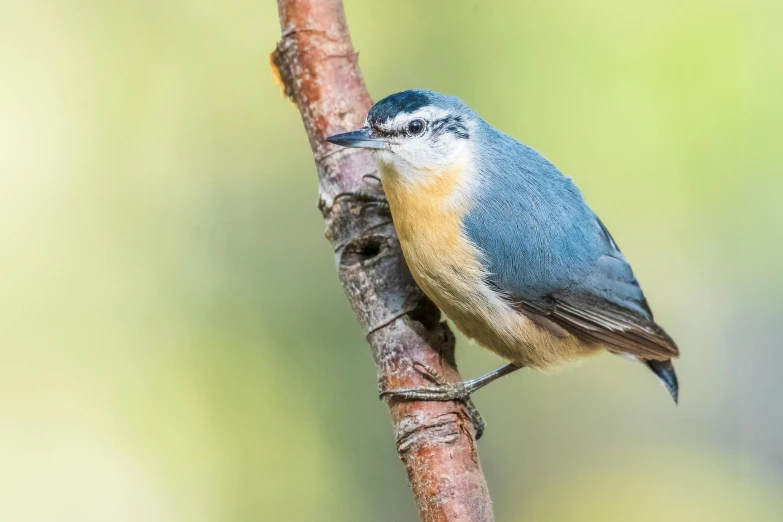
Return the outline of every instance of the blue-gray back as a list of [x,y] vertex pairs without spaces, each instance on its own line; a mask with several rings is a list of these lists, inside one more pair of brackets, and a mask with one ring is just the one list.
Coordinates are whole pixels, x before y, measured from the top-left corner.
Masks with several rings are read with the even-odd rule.
[[640,287],[629,264],[602,223],[587,205],[575,184],[538,153],[481,121],[472,138],[479,153],[474,155],[479,182],[473,205],[464,222],[467,236],[484,254],[491,284],[527,314],[543,316],[583,339],[604,344],[611,349],[649,359],[665,360],[678,353],[677,347],[668,335],[656,324]]
[[473,207],[465,220],[466,234],[485,253],[494,282],[513,295],[529,299],[537,299],[559,290],[574,288],[589,277],[602,257],[609,256],[622,264],[627,264],[573,182],[535,150],[483,123],[476,137],[476,148],[482,152],[474,156],[480,181]]

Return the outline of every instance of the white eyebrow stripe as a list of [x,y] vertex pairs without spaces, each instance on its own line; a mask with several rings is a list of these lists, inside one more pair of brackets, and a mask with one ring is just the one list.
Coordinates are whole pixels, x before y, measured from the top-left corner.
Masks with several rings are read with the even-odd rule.
[[405,124],[415,119],[423,119],[427,121],[431,121],[445,118],[450,115],[449,111],[431,106],[419,109],[411,113],[400,113],[390,120],[376,124],[379,129],[387,132],[395,130],[401,130]]

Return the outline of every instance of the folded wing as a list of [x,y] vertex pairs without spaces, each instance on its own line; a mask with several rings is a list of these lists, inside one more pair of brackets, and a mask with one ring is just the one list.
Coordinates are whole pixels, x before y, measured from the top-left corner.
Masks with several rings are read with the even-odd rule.
[[465,218],[465,230],[468,237],[484,255],[488,282],[538,324],[561,335],[563,329],[584,340],[601,344],[613,352],[630,354],[646,360],[664,360],[677,356],[678,350],[674,342],[656,323],[633,271],[606,228],[587,205],[575,185],[537,152],[499,133],[491,142],[497,149],[493,151],[491,162],[477,164],[482,183],[475,196],[477,205]]
[[679,355],[677,346],[664,330],[654,322],[653,315],[632,270],[609,233],[597,217],[596,222],[603,237],[605,251],[588,270],[585,278],[574,285],[564,288],[554,288],[545,296],[531,298],[520,295],[509,296],[527,313],[545,317],[559,326],[586,341],[602,344],[612,352],[630,354],[646,360],[666,360]]

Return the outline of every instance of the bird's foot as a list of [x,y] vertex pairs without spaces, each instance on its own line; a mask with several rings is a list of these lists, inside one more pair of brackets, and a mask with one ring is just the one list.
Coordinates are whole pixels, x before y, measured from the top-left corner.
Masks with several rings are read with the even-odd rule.
[[444,401],[462,400],[483,387],[499,378],[515,371],[522,366],[512,363],[500,368],[481,377],[456,383],[446,383],[440,375],[433,369],[419,363],[415,363],[414,368],[425,377],[434,382],[437,386],[427,386],[411,388],[404,388],[393,390],[383,390],[380,394],[380,398],[391,397],[401,400],[421,400]]
[[416,371],[436,385],[428,386],[405,388],[401,388],[392,390],[384,390],[380,392],[380,398],[390,397],[394,399],[412,401],[418,400],[431,401],[450,401],[461,400],[469,396],[470,392],[466,388],[467,381],[453,383],[449,383],[434,369],[426,365],[416,362],[413,366]]
[[480,439],[484,431],[485,421],[474,404],[470,397],[471,389],[465,385],[472,383],[468,381],[463,381],[456,383],[447,383],[437,371],[425,365],[418,363],[414,363],[414,369],[436,385],[411,388],[404,388],[393,390],[383,390],[380,394],[381,399],[388,397],[398,400],[414,401],[418,400],[429,401],[460,401],[464,403],[475,430],[476,440]]
[[391,390],[383,390],[380,394],[381,399],[388,397],[398,400],[451,401],[461,401],[465,404],[476,431],[476,439],[480,438],[484,428],[484,421],[470,398],[471,394],[492,382],[521,368],[521,365],[514,363],[509,364],[476,379],[454,383],[448,383],[433,369],[419,363],[414,363],[414,368],[429,380],[433,382],[436,386],[429,386]]
[[390,397],[398,400],[417,401],[415,400],[430,401],[449,401],[462,400],[470,395],[460,383],[452,385],[419,387],[411,388],[404,388],[393,390],[385,390],[380,393],[380,398]]

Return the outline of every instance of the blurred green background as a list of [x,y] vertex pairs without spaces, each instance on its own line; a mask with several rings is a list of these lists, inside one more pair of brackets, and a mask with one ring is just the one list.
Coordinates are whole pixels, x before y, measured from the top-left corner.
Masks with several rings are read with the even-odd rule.
[[[298,113],[273,84],[267,60],[280,34],[274,1],[156,0],[0,0],[0,425],[0,521],[408,521],[416,518],[384,405],[377,400],[374,364],[338,282],[318,210],[315,171]],[[479,393],[475,399],[489,425],[479,449],[499,521],[783,521],[783,362],[781,313],[783,234],[783,4],[777,0],[415,1],[346,0],[346,10],[366,82],[375,98],[416,86],[460,96],[489,122],[539,150],[575,179],[632,262],[658,318],[682,347],[680,408],[642,367],[608,355],[556,376],[517,373]],[[464,376],[476,376],[500,362],[460,338],[457,353]]]

